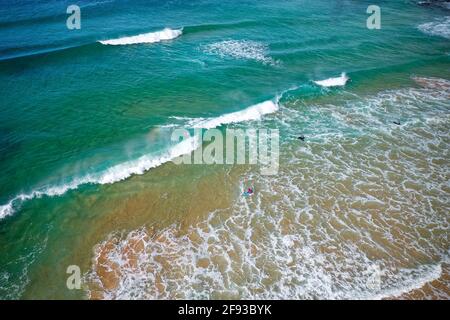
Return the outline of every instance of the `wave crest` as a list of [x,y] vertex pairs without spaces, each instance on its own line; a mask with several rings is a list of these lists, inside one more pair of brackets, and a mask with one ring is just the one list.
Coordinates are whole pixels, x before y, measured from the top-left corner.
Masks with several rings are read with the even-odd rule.
[[270,100],[252,106],[240,111],[235,112],[223,115],[215,118],[205,119],[201,119],[193,122],[192,125],[193,128],[199,128],[210,129],[218,127],[222,125],[241,122],[250,121],[260,120],[262,117],[264,115],[276,112],[279,108],[278,103]]
[[160,31],[142,34],[134,36],[124,37],[116,39],[104,40],[98,42],[104,45],[127,45],[134,44],[151,43],[155,43],[174,39],[182,35],[182,29],[174,29],[166,28]]

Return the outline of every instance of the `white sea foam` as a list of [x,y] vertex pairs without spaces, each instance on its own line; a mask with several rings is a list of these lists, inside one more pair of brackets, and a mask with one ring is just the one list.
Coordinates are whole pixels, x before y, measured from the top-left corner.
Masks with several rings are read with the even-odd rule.
[[95,181],[95,183],[106,184],[114,183],[125,179],[133,175],[138,175],[142,174],[150,169],[157,167],[178,157],[189,153],[193,151],[199,146],[199,141],[192,137],[182,141],[173,147],[167,152],[160,157],[156,157],[145,155],[135,160],[129,161],[109,168],[102,173],[100,175]]
[[268,114],[276,112],[279,108],[278,103],[270,100],[249,107],[243,110],[223,115],[215,118],[198,120],[191,123],[194,128],[201,128],[208,129],[215,128],[222,125],[227,124],[250,121],[259,120],[263,117],[261,116]]
[[160,31],[142,34],[134,36],[118,38],[118,39],[105,40],[99,41],[101,43],[105,45],[126,45],[135,44],[150,43],[154,43],[174,39],[182,35],[182,29],[174,29],[166,28]]
[[246,40],[226,40],[217,42],[203,46],[203,51],[209,54],[214,54],[219,56],[223,58],[226,57],[230,57],[235,59],[254,60],[266,64],[275,65],[276,61],[268,55],[268,47],[264,44],[256,41]]
[[[226,298],[265,299],[377,299],[395,297],[422,287],[427,283],[440,278],[442,271],[441,264],[431,265],[420,265],[414,268],[398,269],[387,265],[379,269],[381,278],[378,287],[368,286],[372,273],[373,262],[357,248],[334,240],[340,231],[335,235],[331,229],[317,226],[318,230],[309,229],[311,222],[303,217],[302,208],[297,216],[308,226],[303,228],[298,221],[284,229],[281,222],[292,217],[292,212],[277,210],[281,204],[284,210],[294,208],[289,202],[294,199],[281,199],[277,194],[272,209],[261,204],[261,196],[257,194],[255,201],[247,200],[236,203],[230,215],[218,210],[211,214],[207,221],[189,229],[186,234],[179,232],[178,226],[174,225],[155,234],[149,234],[145,228],[134,231],[126,235],[114,234],[96,247],[92,269],[84,279],[101,291],[104,299],[222,299]],[[106,279],[96,271],[100,268],[113,269],[118,287],[105,287]],[[330,254],[325,254],[319,249],[323,245],[329,248]],[[311,240],[321,237],[322,244]],[[344,230],[353,230],[352,226],[345,226]],[[302,192],[294,185],[295,193]],[[304,207],[305,211],[314,210],[310,207]],[[328,219],[337,219],[332,215]]]
[[[35,198],[39,198],[43,196],[59,196],[70,190],[77,189],[80,185],[87,184],[111,184],[125,179],[133,175],[138,175],[172,160],[183,155],[188,154],[198,148],[200,142],[192,137],[180,142],[161,155],[144,155],[137,159],[128,161],[111,167],[99,173],[95,173],[74,179],[70,182],[59,185],[42,188],[28,193],[18,195],[11,199],[7,204],[0,206],[0,219],[5,217],[14,213],[16,206],[25,201]],[[186,125],[188,127],[209,129],[217,127],[221,125],[254,120],[259,120],[264,115],[278,111],[278,103],[273,101],[266,101],[261,103],[251,106],[241,111],[223,115],[216,118],[205,119],[201,118],[197,119],[190,119]],[[184,120],[187,118],[179,118],[179,120]]]
[[418,29],[423,32],[430,35],[436,36],[440,36],[445,38],[450,39],[450,16],[448,16],[440,19],[436,19],[435,21],[427,23],[422,24],[418,26]]
[[260,120],[265,115],[273,113],[279,110],[278,97],[274,100],[269,100],[253,105],[242,110],[226,114],[213,118],[200,118],[178,117],[173,116],[169,118],[175,119],[182,124],[174,124],[172,123],[161,126],[167,128],[183,126],[183,127],[196,128],[210,129],[218,127],[222,125],[243,122]]
[[318,81],[314,81],[315,84],[325,87],[330,87],[341,86],[345,86],[347,82],[348,82],[350,78],[345,74],[347,73],[342,73],[340,77],[331,78],[324,80]]
[[387,288],[381,292],[367,297],[369,299],[379,300],[389,298],[394,298],[399,297],[404,294],[421,288],[427,284],[434,281],[438,279],[442,276],[442,264],[437,264],[435,265],[422,265],[415,269],[401,269],[399,273],[401,280],[397,284],[397,285],[390,288]]

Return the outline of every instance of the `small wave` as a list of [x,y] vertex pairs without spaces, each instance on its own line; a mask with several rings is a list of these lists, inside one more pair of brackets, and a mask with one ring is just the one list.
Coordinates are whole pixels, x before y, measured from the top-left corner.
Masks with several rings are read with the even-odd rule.
[[233,29],[242,29],[249,28],[255,26],[256,22],[252,20],[242,20],[244,21],[239,21],[223,23],[215,23],[211,24],[209,23],[196,25],[186,26],[183,29],[184,33],[188,34],[209,32],[221,30],[225,30],[229,31]]
[[105,40],[99,41],[101,44],[108,45],[127,45],[134,44],[151,43],[155,43],[174,39],[182,35],[182,29],[174,29],[166,28],[160,31],[142,34],[134,36],[118,38],[118,39]]
[[[206,221],[189,229],[186,234],[181,233],[176,224],[155,233],[144,228],[133,231],[127,234],[113,233],[95,247],[91,269],[85,276],[89,287],[88,292],[90,298],[101,299],[219,299],[225,296],[236,298],[255,299],[366,299],[375,300],[398,297],[404,294],[421,288],[428,283],[440,278],[442,274],[441,263],[429,265],[422,265],[409,269],[386,268],[382,270],[377,268],[360,252],[351,250],[351,256],[347,257],[347,264],[351,261],[355,268],[351,277],[344,277],[351,272],[334,260],[339,258],[331,254],[327,255],[316,252],[313,246],[302,246],[302,233],[285,234],[283,226],[276,223],[274,217],[257,227],[265,228],[264,233],[271,241],[258,240],[253,234],[253,229],[249,221],[267,219],[266,215],[260,212],[250,213],[250,209],[243,208],[226,219],[226,223],[217,226],[211,223],[217,215],[224,216],[216,210]],[[266,268],[267,263],[277,270],[275,278],[269,282],[262,270]],[[372,286],[372,277],[377,271],[381,278]],[[246,278],[255,279],[252,286],[240,280]],[[338,268],[334,272],[329,268]],[[243,233],[246,239],[240,238]],[[228,248],[236,250],[240,255]]]
[[230,57],[235,59],[252,60],[260,62],[264,64],[275,65],[276,61],[268,55],[268,49],[267,45],[259,42],[247,40],[225,40],[223,41],[217,42],[204,46],[203,47],[203,51],[209,54],[214,54],[219,56],[223,58]]
[[448,16],[442,19],[438,19],[432,22],[422,24],[418,26],[418,29],[423,32],[430,35],[436,36],[440,36],[445,38],[450,39],[450,16]]
[[[53,11],[51,10],[45,10],[39,11],[30,10],[29,14],[19,14],[18,16],[14,15],[10,16],[10,18],[2,17],[7,19],[0,21],[0,28],[11,28],[15,26],[28,26],[30,29],[32,25],[38,24],[53,23],[60,21],[64,21],[67,17],[65,7],[63,10],[57,9]],[[85,14],[92,10],[98,10],[100,7],[114,2],[114,0],[106,0],[108,1],[91,2],[83,4],[78,4],[82,12]]]
[[264,115],[276,112],[279,108],[278,103],[270,100],[252,106],[240,111],[235,112],[227,114],[214,118],[198,120],[191,123],[193,128],[201,128],[208,129],[215,128],[222,125],[240,122],[259,120]]
[[[251,183],[259,191],[251,198],[237,197],[227,208],[214,210],[204,220],[187,227],[174,224],[162,230],[141,228],[128,234],[115,233],[96,246],[91,268],[86,277],[91,298],[117,299],[380,299],[401,296],[443,276],[443,265],[447,263],[446,232],[446,167],[433,161],[442,159],[442,150],[446,150],[446,127],[422,126],[419,131],[392,132],[385,128],[386,115],[401,108],[406,119],[416,115],[440,117],[448,110],[448,90],[444,80],[434,79],[431,88],[412,88],[384,91],[375,95],[348,101],[347,96],[332,104],[320,104],[298,110],[293,101],[283,101],[279,111],[273,116],[278,128],[290,136],[295,136],[299,130],[315,129],[314,135],[333,134],[340,130],[346,139],[315,142],[312,138],[303,147],[296,143],[282,143],[280,159],[293,161],[281,166],[278,176],[265,176],[250,170],[239,178],[239,187],[233,180],[232,187],[241,190]],[[348,134],[345,127],[367,127],[366,136]],[[435,178],[421,174],[421,168],[428,160]],[[427,146],[435,141],[443,145],[433,150]],[[436,133],[433,138],[425,130]],[[394,147],[386,149],[387,142]],[[427,135],[417,140],[423,132]],[[405,186],[397,181],[406,181]],[[410,152],[416,147],[417,153]]]
[[145,155],[135,160],[128,161],[111,167],[97,174],[87,175],[81,178],[75,179],[69,183],[33,191],[27,194],[20,194],[9,201],[6,205],[0,206],[0,219],[13,214],[16,206],[25,201],[46,196],[59,196],[71,190],[77,189],[80,185],[89,184],[111,184],[125,179],[135,174],[142,174],[152,168],[157,167],[178,157],[191,152],[195,150],[199,145],[197,140],[191,137],[182,141],[171,148],[165,153],[159,156],[149,155]]
[[314,81],[315,84],[325,87],[330,87],[341,86],[345,86],[346,84],[350,79],[346,74],[347,73],[342,73],[340,77],[331,78],[324,80],[318,81]]
[[62,53],[71,50],[79,50],[87,47],[93,44],[92,42],[84,42],[77,44],[70,44],[63,42],[59,43],[54,43],[55,46],[51,47],[41,46],[24,46],[16,48],[11,48],[0,52],[0,62],[10,60],[19,59],[23,59],[45,55]]

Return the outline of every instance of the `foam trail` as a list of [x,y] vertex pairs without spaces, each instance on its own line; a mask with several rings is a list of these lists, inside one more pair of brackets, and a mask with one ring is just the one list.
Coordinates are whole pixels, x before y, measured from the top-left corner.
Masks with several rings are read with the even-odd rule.
[[230,57],[236,59],[252,60],[260,62],[264,64],[274,65],[278,63],[270,57],[268,53],[268,46],[262,43],[254,41],[246,40],[226,40],[207,45],[203,47],[204,52],[210,54],[214,54],[219,56],[223,58],[226,57]]
[[[37,190],[31,192],[27,194],[20,194],[10,200],[7,204],[0,206],[0,219],[13,214],[15,207],[24,201],[45,196],[56,196],[61,195],[70,190],[77,189],[80,185],[87,184],[111,184],[125,179],[135,174],[142,174],[150,169],[157,167],[178,157],[190,153],[199,147],[199,142],[193,136],[180,142],[158,157],[151,155],[145,155],[135,160],[131,160],[111,167],[99,173],[84,176],[84,177],[72,180],[70,183]],[[202,128],[209,129],[217,127],[224,124],[234,123],[261,119],[263,115],[278,111],[278,103],[270,100],[252,106],[240,111],[209,119],[202,119],[192,122],[194,128]]]
[[330,87],[341,86],[345,86],[347,82],[348,82],[350,78],[343,72],[340,77],[331,78],[324,80],[318,81],[314,81],[315,84],[325,87]]
[[155,43],[163,41],[170,40],[174,39],[178,37],[182,34],[182,29],[174,29],[166,28],[160,31],[142,34],[134,36],[118,38],[118,39],[105,40],[99,41],[101,44],[108,45],[125,45],[147,43]]

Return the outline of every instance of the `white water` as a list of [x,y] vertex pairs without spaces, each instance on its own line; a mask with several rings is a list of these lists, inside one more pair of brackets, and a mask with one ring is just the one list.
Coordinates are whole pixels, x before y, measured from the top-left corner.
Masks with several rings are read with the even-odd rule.
[[[113,244],[103,241],[95,251],[96,259],[106,247],[108,265],[116,265],[119,279],[117,288],[103,290],[105,299],[222,299],[379,299],[398,296],[419,288],[442,276],[443,264],[448,264],[448,169],[446,155],[442,150],[448,150],[448,97],[450,83],[442,79],[415,78],[422,87],[387,91],[367,98],[349,99],[344,96],[336,104],[295,107],[295,102],[281,108],[273,117],[285,135],[295,137],[299,129],[310,130],[305,142],[283,141],[279,175],[272,177],[262,176],[256,170],[244,173],[236,189],[241,190],[250,183],[257,190],[252,198],[238,197],[228,209],[212,211],[205,220],[186,228],[174,225],[154,233],[143,228],[126,235],[113,234]],[[144,249],[131,256],[139,260],[132,268],[126,254],[136,239],[142,241]],[[100,261],[94,259],[94,265],[87,278],[102,288],[102,276],[94,272]],[[403,119],[401,127],[391,122],[399,117]],[[378,272],[379,282],[372,280]]]
[[98,174],[93,174],[78,178],[69,183],[57,186],[53,186],[33,191],[27,194],[19,194],[7,203],[6,205],[0,206],[0,219],[5,217],[14,213],[14,205],[35,198],[39,198],[43,196],[58,196],[63,194],[70,190],[77,189],[80,185],[87,184],[111,184],[125,179],[134,174],[142,174],[149,169],[154,168],[172,160],[175,158],[193,151],[199,146],[195,139],[191,138],[184,140],[176,145],[160,156],[145,155],[135,160],[128,161],[109,168]]
[[98,41],[105,45],[127,45],[134,44],[151,43],[155,43],[174,39],[182,35],[182,31],[180,28],[179,30],[175,29],[166,28],[160,31],[143,34],[128,37],[124,37],[116,39]]
[[418,26],[418,29],[423,32],[430,35],[443,37],[447,39],[450,39],[450,16],[440,19],[438,19],[432,22],[422,24]]
[[325,87],[330,87],[341,86],[345,86],[347,82],[348,82],[350,78],[344,73],[342,73],[340,77],[331,78],[323,80],[318,81],[314,81],[315,84]]
[[223,41],[217,42],[203,46],[203,51],[209,54],[217,55],[223,58],[228,57],[236,59],[248,60],[252,60],[260,62],[264,64],[275,65],[276,61],[268,55],[268,47],[264,44],[259,42],[247,40],[225,40]]
[[[91,174],[78,178],[73,179],[71,182],[60,185],[43,188],[26,193],[20,194],[11,199],[7,204],[0,206],[0,219],[12,214],[15,212],[15,206],[25,201],[35,198],[39,198],[45,196],[58,196],[63,194],[70,190],[77,189],[80,185],[87,184],[111,184],[125,179],[135,174],[139,175],[144,173],[150,169],[157,167],[178,157],[189,153],[193,151],[199,146],[199,142],[193,138],[189,138],[179,143],[160,156],[150,155],[145,155],[135,160],[131,160],[111,167],[99,173]],[[272,113],[278,111],[278,103],[271,101],[266,101],[261,103],[251,106],[243,110],[209,119],[195,119],[191,121],[194,128],[200,128],[211,129],[226,124],[256,120],[261,119],[263,115]]]

